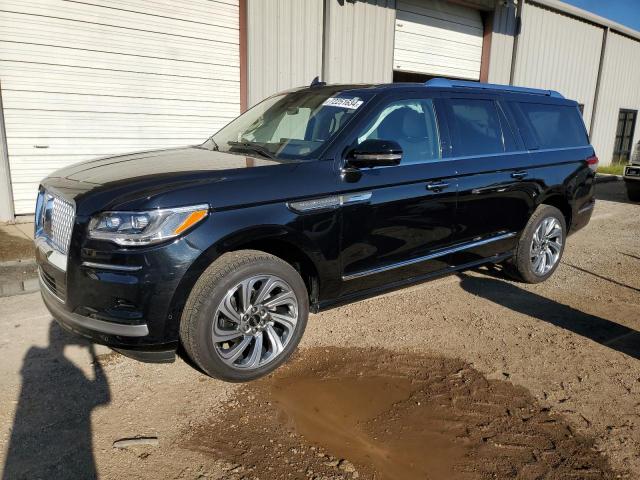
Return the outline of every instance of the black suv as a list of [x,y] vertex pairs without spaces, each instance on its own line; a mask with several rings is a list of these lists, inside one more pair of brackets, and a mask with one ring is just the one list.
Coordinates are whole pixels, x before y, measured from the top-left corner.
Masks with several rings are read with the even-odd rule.
[[201,145],[117,156],[81,163],[57,171],[41,183],[37,205],[35,233],[43,299],[54,317],[66,328],[137,359],[157,362],[172,361],[180,344],[195,363],[209,375],[232,381],[250,380],[270,372],[287,359],[298,344],[306,326],[308,314],[400,286],[487,263],[503,262],[524,281],[534,283],[547,279],[558,266],[568,234],[588,224],[594,205],[594,171],[598,163],[576,104],[556,92],[440,79],[421,84],[312,86],[272,96],[232,121]]

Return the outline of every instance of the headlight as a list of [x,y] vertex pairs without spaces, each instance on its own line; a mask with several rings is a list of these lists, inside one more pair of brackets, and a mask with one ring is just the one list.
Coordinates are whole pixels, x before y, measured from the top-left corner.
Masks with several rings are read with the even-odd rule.
[[208,214],[209,207],[205,204],[188,207],[173,208],[134,212],[104,212],[93,217],[89,224],[89,238],[111,241],[119,245],[127,246],[148,245],[174,238],[205,219]]

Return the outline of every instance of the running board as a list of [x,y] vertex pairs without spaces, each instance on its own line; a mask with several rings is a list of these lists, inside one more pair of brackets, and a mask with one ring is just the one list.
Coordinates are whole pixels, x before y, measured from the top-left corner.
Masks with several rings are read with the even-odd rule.
[[515,237],[518,233],[510,232],[489,238],[466,243],[440,250],[428,255],[371,269],[341,276],[343,281],[348,281],[388,271],[412,265],[437,258],[488,244],[498,241]]
[[506,252],[456,266],[452,266],[422,275],[412,277],[381,286],[368,289],[352,293],[345,296],[312,304],[311,309],[312,313],[317,313],[329,309],[334,308],[360,300],[373,297],[378,295],[403,288],[409,285],[415,284],[442,277],[460,271],[472,269],[483,265],[502,262],[513,257],[514,253],[513,251]]

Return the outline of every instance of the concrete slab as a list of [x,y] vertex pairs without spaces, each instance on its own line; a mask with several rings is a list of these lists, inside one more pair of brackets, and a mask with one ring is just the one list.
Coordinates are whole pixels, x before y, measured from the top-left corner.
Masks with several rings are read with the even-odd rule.
[[33,221],[28,223],[18,223],[14,225],[20,232],[22,234],[28,239],[31,240],[33,239],[34,231],[34,225]]

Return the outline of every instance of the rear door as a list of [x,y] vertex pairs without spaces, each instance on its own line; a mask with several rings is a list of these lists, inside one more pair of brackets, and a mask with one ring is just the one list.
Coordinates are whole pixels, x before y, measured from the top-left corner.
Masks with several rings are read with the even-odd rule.
[[458,203],[455,222],[455,242],[463,244],[482,244],[481,249],[474,250],[482,256],[505,252],[514,246],[516,233],[523,229],[533,208],[537,189],[535,176],[529,169],[530,159],[518,135],[511,128],[508,116],[496,95],[459,94],[451,93],[443,101],[446,107],[448,124],[452,143],[452,160],[455,164],[458,178]]

